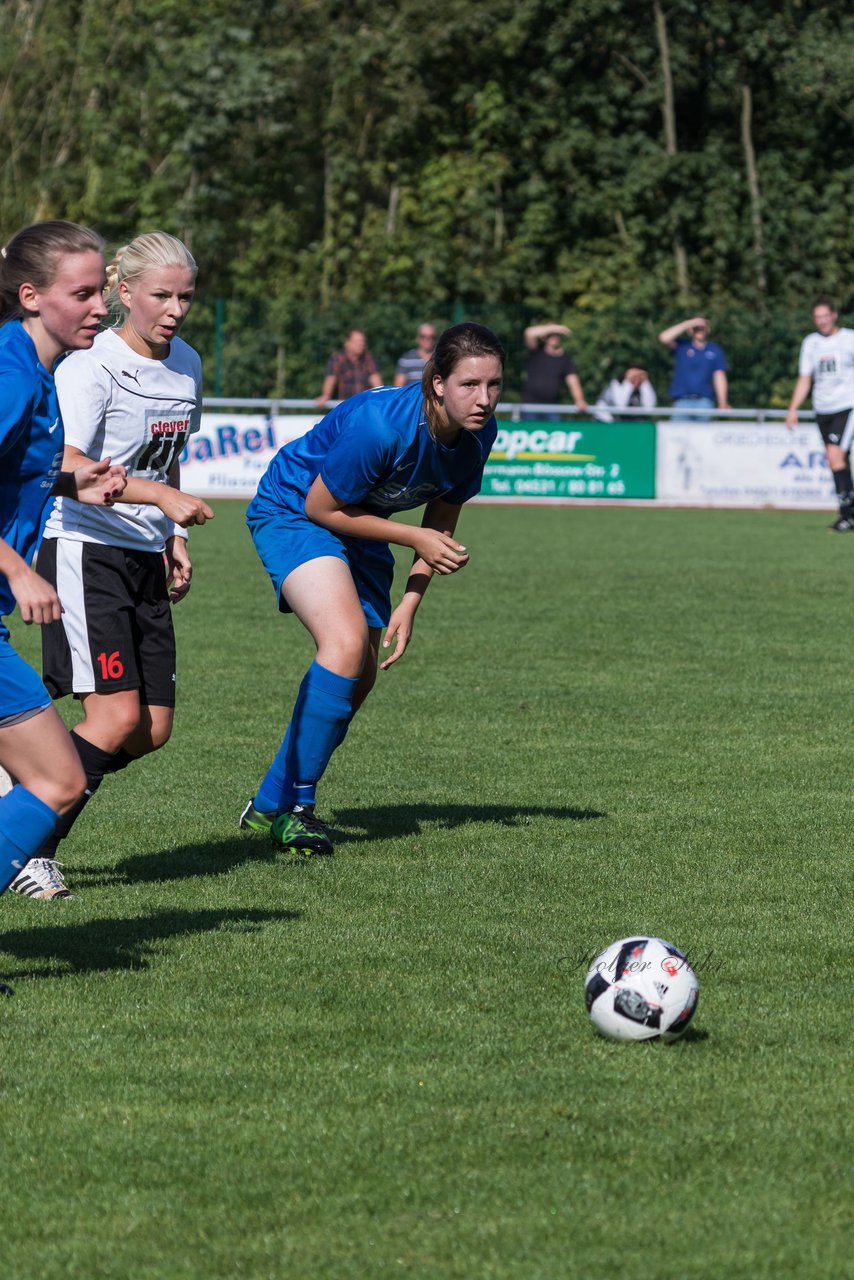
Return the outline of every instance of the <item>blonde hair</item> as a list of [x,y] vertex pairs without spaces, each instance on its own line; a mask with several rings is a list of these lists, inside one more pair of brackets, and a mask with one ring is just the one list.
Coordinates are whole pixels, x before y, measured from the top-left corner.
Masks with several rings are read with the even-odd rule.
[[128,309],[119,296],[119,284],[136,282],[147,270],[159,267],[177,267],[189,269],[195,278],[197,271],[197,264],[189,251],[181,241],[165,232],[157,231],[142,234],[126,245],[120,247],[107,267],[107,277],[104,296],[106,304],[112,315],[121,321],[128,315]]
[[19,300],[20,286],[28,282],[43,291],[50,288],[58,273],[63,256],[91,251],[103,253],[103,239],[95,232],[78,224],[62,220],[50,220],[34,224],[19,231],[0,252],[0,324],[22,317],[23,313]]

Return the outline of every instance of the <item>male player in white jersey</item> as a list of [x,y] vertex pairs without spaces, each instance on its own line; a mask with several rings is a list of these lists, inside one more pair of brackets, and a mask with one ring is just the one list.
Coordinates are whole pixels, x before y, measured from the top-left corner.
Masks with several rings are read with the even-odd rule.
[[831,298],[821,294],[811,308],[816,331],[805,337],[800,350],[799,371],[786,419],[787,428],[791,430],[797,425],[799,408],[812,390],[812,399],[817,421],[825,446],[828,464],[832,472],[839,505],[839,516],[828,529],[834,532],[854,531],[854,484],[852,480],[850,453],[854,432],[854,330],[839,327],[837,310]]

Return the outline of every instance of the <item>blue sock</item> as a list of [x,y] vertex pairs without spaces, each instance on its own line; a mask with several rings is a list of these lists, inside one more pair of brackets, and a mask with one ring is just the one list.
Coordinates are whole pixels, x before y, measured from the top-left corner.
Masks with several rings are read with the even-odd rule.
[[[261,784],[254,798],[255,807],[262,812],[282,812],[297,803],[315,804],[317,783],[303,784],[295,784],[287,775],[287,759],[290,746],[290,723],[283,741],[271,766]],[[355,712],[351,710],[346,721],[340,727],[333,750],[340,746],[346,736],[350,723]]]
[[283,740],[273,761],[255,794],[253,801],[255,808],[265,813],[280,812],[290,807],[295,801],[291,782],[286,778],[286,761],[290,742],[291,724],[289,723]]
[[60,815],[22,786],[17,784],[0,801],[0,893],[4,892],[30,859],[34,856],[52,833],[59,820]]
[[263,812],[281,811],[296,802],[313,803],[316,785],[326,768],[333,752],[345,736],[352,713],[352,698],[359,679],[340,676],[314,661],[302,681],[287,731],[277,754],[254,798],[255,807]]

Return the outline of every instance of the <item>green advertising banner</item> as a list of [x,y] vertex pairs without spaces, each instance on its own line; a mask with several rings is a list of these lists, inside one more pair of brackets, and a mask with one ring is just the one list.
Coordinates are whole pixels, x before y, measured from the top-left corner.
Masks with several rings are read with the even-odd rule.
[[537,499],[584,498],[655,498],[655,423],[644,421],[613,423],[563,422],[548,423],[523,421],[516,423],[501,423],[494,446],[486,465],[481,497]]

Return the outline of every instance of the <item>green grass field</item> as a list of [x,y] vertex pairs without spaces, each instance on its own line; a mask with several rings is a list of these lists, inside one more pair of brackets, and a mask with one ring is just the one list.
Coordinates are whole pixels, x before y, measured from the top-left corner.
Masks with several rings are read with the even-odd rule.
[[[467,510],[459,530],[473,557],[466,571],[430,587],[408,657],[384,676],[326,775],[318,807],[340,830],[334,859],[288,863],[261,837],[238,834],[236,818],[277,745],[311,646],[297,622],[279,616],[235,504],[219,503],[215,523],[192,535],[197,584],[177,612],[180,696],[175,738],[160,754],[106,783],[61,855],[80,900],[55,905],[3,897],[0,968],[18,994],[2,1004],[2,1280],[179,1280],[418,1277],[422,1280],[833,1280],[852,1275],[851,995],[850,651],[854,541],[825,535],[823,514],[484,507]],[[594,1036],[582,1003],[586,959],[611,940],[637,931],[659,934],[687,950],[699,969],[701,1007],[687,1036],[675,1045],[615,1045]],[[16,624],[13,635],[32,657],[38,637]]]

